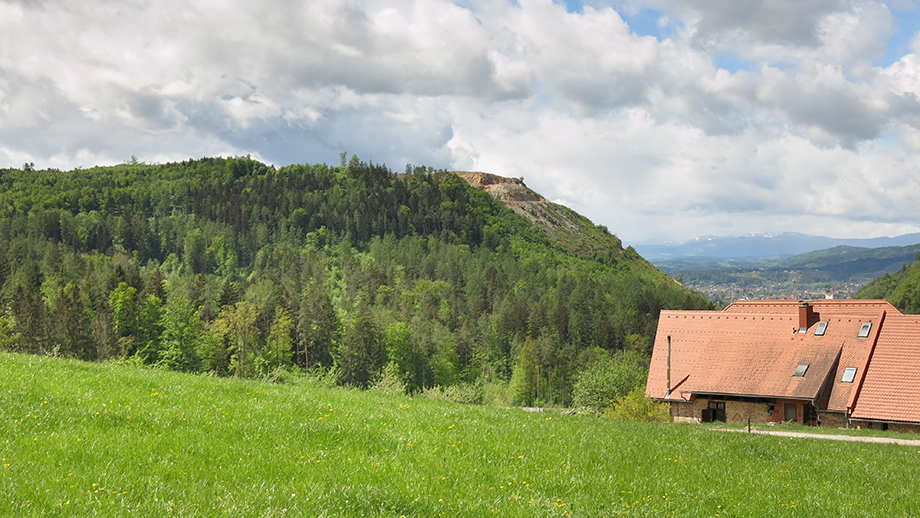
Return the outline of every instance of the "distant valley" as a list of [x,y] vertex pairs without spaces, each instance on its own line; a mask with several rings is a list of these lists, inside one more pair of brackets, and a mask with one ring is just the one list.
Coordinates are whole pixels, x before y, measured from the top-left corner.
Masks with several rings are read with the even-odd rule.
[[[747,236],[731,238],[702,238],[679,245],[635,246],[636,250],[658,267],[688,287],[702,293],[715,303],[727,303],[739,299],[769,299],[788,298],[809,299],[830,297],[850,298],[861,288],[874,279],[907,267],[915,261],[915,255],[920,254],[920,233],[888,238],[843,240],[799,234],[783,234],[779,236]],[[807,249],[818,244],[831,244],[827,249]]]
[[744,260],[751,261],[766,258],[780,259],[810,252],[843,246],[873,249],[887,247],[903,247],[920,243],[920,232],[892,237],[842,239],[788,232],[776,235],[756,233],[740,236],[704,236],[682,243],[656,244],[634,244],[633,248],[643,257],[656,265],[661,262],[686,258],[711,258]]

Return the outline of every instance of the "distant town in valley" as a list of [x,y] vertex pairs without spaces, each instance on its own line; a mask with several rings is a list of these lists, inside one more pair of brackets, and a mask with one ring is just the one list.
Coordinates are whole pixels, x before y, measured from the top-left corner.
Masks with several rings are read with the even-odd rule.
[[[798,234],[782,234],[776,237],[764,235],[701,239],[675,246],[636,246],[637,251],[685,286],[701,293],[719,306],[741,299],[847,299],[856,296],[859,291],[875,279],[907,269],[920,256],[920,237],[916,234],[867,240],[839,240],[823,237]],[[813,249],[816,245],[827,246],[822,249]]]
[[791,280],[784,282],[771,282],[766,279],[759,283],[753,271],[750,280],[738,280],[722,283],[697,280],[689,281],[683,279],[682,285],[701,293],[718,305],[724,305],[736,300],[771,299],[795,299],[804,300],[827,299],[849,299],[859,291],[863,284],[850,282],[836,282],[820,286],[802,283],[796,284],[795,279],[797,272],[785,271]]

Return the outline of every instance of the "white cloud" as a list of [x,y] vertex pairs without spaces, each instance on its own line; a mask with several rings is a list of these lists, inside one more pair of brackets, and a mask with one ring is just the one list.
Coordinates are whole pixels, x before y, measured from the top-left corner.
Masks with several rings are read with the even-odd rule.
[[741,2],[733,0],[648,0],[638,3],[666,9],[673,12],[691,28],[694,42],[704,48],[728,41],[744,44],[759,43],[800,46],[817,45],[816,27],[821,19],[828,14],[845,8],[847,2],[838,0],[750,0]]
[[[42,3],[0,1],[0,165],[17,167],[26,161],[61,168],[119,162],[133,155],[151,162],[209,155],[249,154],[276,163],[335,161],[342,150],[400,169],[407,163],[517,175],[550,199],[560,199],[629,240],[708,234],[795,230],[844,236],[917,229],[917,172],[920,135],[920,60],[911,53],[884,69],[875,66],[897,24],[886,4],[865,0],[717,0],[630,0],[628,9],[651,7],[663,11],[661,26],[677,29],[660,38],[639,35],[614,8],[595,3],[574,14],[549,0],[451,2],[444,0],[187,1],[71,2],[48,0]],[[719,69],[717,53],[750,63],[738,70]]]

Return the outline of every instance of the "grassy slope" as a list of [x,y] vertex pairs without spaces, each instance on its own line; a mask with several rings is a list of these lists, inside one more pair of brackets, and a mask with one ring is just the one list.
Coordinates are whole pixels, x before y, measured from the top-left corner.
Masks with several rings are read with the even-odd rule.
[[480,407],[299,384],[277,385],[47,358],[1,354],[0,359],[0,434],[2,445],[0,516],[138,515],[143,516],[471,516],[914,516],[920,509],[915,483],[920,473],[920,452],[914,447],[715,433],[699,426],[618,423],[588,416],[525,413],[519,410]]

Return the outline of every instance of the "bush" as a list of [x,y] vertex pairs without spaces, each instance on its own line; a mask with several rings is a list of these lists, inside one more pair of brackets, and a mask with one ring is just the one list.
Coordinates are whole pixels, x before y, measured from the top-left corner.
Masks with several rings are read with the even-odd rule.
[[598,412],[615,404],[621,398],[637,387],[643,385],[646,381],[648,373],[648,360],[635,352],[625,351],[618,351],[611,357],[599,359],[587,367],[579,376],[573,390],[573,405],[578,408],[585,408]]
[[303,376],[297,367],[293,366],[278,366],[273,369],[267,371],[259,378],[262,382],[280,384],[292,384],[300,380]]
[[472,404],[482,404],[484,397],[484,386],[480,383],[465,383],[446,387],[436,386],[424,390],[420,395],[425,398]]
[[645,397],[645,385],[636,387],[626,395],[620,398],[613,407],[605,409],[604,416],[610,419],[615,419],[646,422],[671,422],[669,403],[653,400]]
[[400,377],[396,363],[391,361],[386,364],[380,371],[374,384],[370,390],[384,393],[390,395],[402,395],[406,394],[406,385]]
[[483,385],[483,404],[492,406],[505,407],[509,406],[509,391],[508,384],[499,382],[490,382]]
[[338,368],[337,364],[334,364],[328,368],[317,367],[305,373],[304,379],[308,384],[319,387],[330,388],[338,386]]

